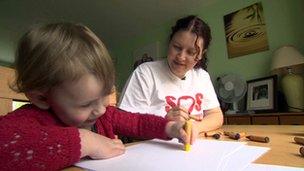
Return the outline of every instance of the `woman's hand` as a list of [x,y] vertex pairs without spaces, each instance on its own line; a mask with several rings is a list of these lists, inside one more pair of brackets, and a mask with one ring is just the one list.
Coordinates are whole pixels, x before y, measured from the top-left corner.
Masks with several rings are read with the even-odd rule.
[[167,120],[174,121],[185,121],[189,119],[189,115],[188,110],[182,107],[178,106],[175,106],[170,109],[165,117]]
[[202,120],[204,115],[202,114],[194,115],[190,115],[187,109],[186,109],[182,107],[176,106],[172,108],[171,108],[165,117],[167,120],[174,121],[185,121],[191,119],[195,120],[196,121],[200,121]]
[[81,158],[87,156],[88,156],[93,159],[101,159],[110,158],[123,154],[125,151],[125,147],[120,139],[111,139],[101,135],[92,132],[84,129],[79,129],[81,141]]

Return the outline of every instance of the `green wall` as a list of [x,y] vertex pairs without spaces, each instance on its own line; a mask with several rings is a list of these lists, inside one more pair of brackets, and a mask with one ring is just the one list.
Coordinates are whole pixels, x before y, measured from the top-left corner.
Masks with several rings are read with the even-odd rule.
[[[229,1],[225,0],[218,0],[217,3],[207,7],[202,7],[200,11],[192,11],[188,14],[196,14],[205,20],[210,26],[212,30],[212,35],[213,39],[208,52],[209,61],[208,70],[213,80],[218,76],[229,73],[235,73],[240,74],[247,80],[266,76],[270,75],[270,64],[273,51],[280,46],[287,44],[291,44],[295,46],[304,54],[304,45],[302,42],[304,39],[304,24],[303,20],[304,16],[304,0],[264,0],[260,1],[252,0],[233,0]],[[254,4],[256,2],[262,2],[266,24],[269,47],[268,51],[261,52],[230,59],[228,57],[226,46],[224,27],[223,16],[247,6]],[[166,56],[166,51],[170,27],[174,24],[175,20],[165,23],[156,28],[124,42],[112,49],[112,54],[116,60],[118,90],[121,90],[132,71],[133,61],[129,60],[132,56],[133,50],[156,41],[159,41],[161,46],[161,56]]]
[[12,42],[16,42],[14,40],[14,37],[16,40],[14,33],[11,31],[6,30],[8,29],[2,29],[2,27],[0,27],[0,65],[5,66],[11,66],[14,61],[12,60],[15,58],[13,58],[16,47],[16,44]]
[[138,48],[156,41],[160,41],[160,51],[161,57],[165,57],[166,55],[166,51],[168,39],[169,29],[169,25],[165,26],[162,26],[153,30],[146,34],[135,37],[133,40],[129,40],[112,49],[111,54],[115,61],[116,66],[117,86],[118,90],[120,91],[123,87],[130,74],[132,73],[133,69],[133,63],[136,61],[133,61],[133,51]]
[[[208,70],[213,80],[218,76],[228,73],[238,73],[248,80],[269,75],[269,71],[272,53],[277,48],[288,43],[294,45],[304,54],[304,45],[302,42],[304,39],[304,24],[303,20],[304,16],[304,0],[261,0],[264,10],[264,15],[266,23],[269,46],[270,50],[235,58],[229,60],[227,54],[224,29],[223,16],[259,1],[255,0],[217,0],[207,7],[201,7],[199,11],[191,10],[190,8],[189,14],[196,14],[205,20],[211,26],[213,39],[210,48],[208,52],[209,60]],[[109,47],[116,66],[117,84],[118,90],[121,90],[132,71],[133,63],[133,51],[145,45],[153,43],[157,41],[160,42],[160,56],[165,58],[167,49],[168,37],[170,33],[170,28],[176,22],[177,17],[165,23],[159,23],[158,28],[151,28],[150,31],[141,33],[132,39],[128,39],[114,46]],[[12,24],[6,22],[0,29],[0,65],[11,65],[16,47],[15,40],[23,33],[25,28],[15,28],[15,30],[10,30],[5,28],[5,24]],[[2,11],[3,16],[10,11]]]

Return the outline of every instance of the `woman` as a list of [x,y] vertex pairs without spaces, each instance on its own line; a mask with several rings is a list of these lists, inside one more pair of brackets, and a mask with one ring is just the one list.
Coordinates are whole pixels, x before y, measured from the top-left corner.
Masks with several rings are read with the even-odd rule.
[[179,19],[174,27],[172,27],[172,32],[170,36],[168,52],[166,60],[160,61],[148,62],[140,65],[132,74],[124,88],[119,104],[119,108],[132,112],[149,113],[156,113],[170,120],[189,120],[189,114],[194,115],[198,115],[200,121],[195,121],[193,125],[196,127],[199,132],[203,132],[213,130],[219,128],[223,122],[223,116],[209,75],[206,71],[206,63],[207,59],[206,54],[211,39],[210,28],[206,23],[196,16],[191,15],[184,18]]

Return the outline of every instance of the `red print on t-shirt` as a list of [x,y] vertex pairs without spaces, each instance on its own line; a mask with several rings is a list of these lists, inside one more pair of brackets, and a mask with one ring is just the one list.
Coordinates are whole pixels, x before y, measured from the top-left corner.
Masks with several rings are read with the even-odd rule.
[[176,106],[180,106],[180,105],[182,101],[186,101],[191,100],[192,104],[191,102],[190,106],[182,106],[186,108],[188,107],[188,111],[191,113],[192,113],[194,107],[197,111],[201,111],[201,102],[202,104],[203,95],[201,93],[197,93],[194,97],[188,95],[184,95],[177,98],[173,96],[167,96],[165,97],[166,101],[166,105],[165,109],[167,113],[172,107]]

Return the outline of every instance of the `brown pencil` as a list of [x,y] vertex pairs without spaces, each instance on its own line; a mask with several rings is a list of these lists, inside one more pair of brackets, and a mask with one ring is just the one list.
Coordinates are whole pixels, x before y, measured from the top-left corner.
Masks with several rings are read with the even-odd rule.
[[224,131],[224,135],[229,136],[231,134],[239,134],[240,138],[242,138],[246,136],[246,133],[244,132],[232,132]]
[[230,132],[224,131],[224,135],[225,135],[232,139],[237,140],[241,138],[239,137],[241,137],[239,133]]
[[220,133],[208,133],[207,131],[204,135],[206,136],[204,137],[212,137],[216,139],[219,139],[221,137]]
[[300,154],[304,157],[304,147],[301,147],[299,150]]
[[302,137],[294,137],[294,141],[298,144],[300,144],[304,145],[304,138]]
[[209,131],[204,133],[205,137],[212,136],[214,134],[224,135],[223,134],[223,132],[221,131],[216,131],[218,130],[214,131]]
[[251,141],[259,142],[268,143],[270,141],[269,137],[256,136],[250,135],[245,137]]

